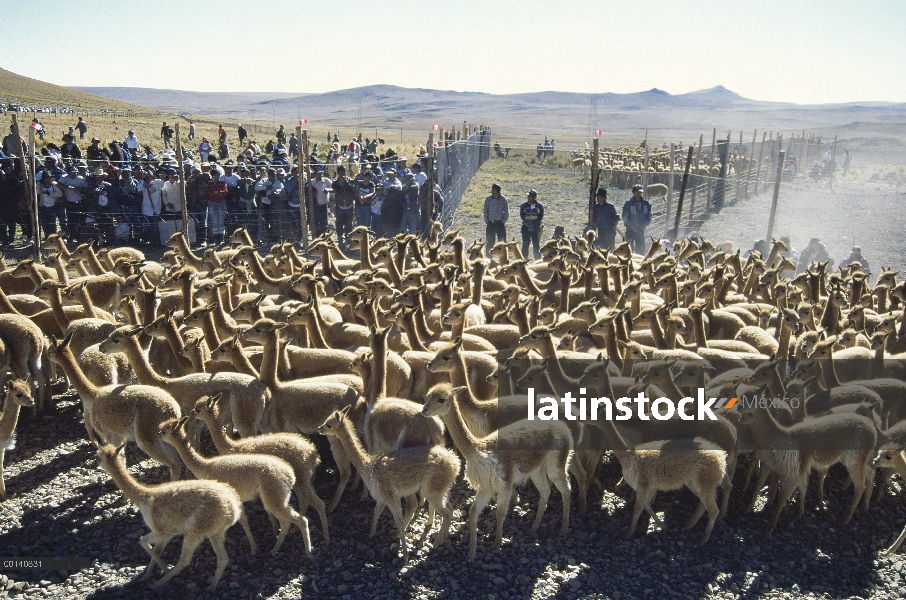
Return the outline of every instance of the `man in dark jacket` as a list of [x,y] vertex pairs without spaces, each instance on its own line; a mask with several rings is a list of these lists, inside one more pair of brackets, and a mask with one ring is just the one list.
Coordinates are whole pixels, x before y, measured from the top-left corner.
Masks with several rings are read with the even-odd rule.
[[331,183],[334,194],[336,215],[335,222],[337,237],[342,248],[347,248],[348,236],[352,229],[355,206],[358,199],[358,186],[351,180],[347,178],[346,169],[340,164],[337,168],[337,178]]
[[195,222],[197,244],[205,245],[207,238],[207,218],[208,198],[207,187],[211,179],[210,175],[203,173],[199,170],[193,169],[192,173],[186,182],[186,194],[187,210],[190,216]]
[[528,257],[528,251],[530,244],[534,246],[533,255],[536,260],[540,259],[539,237],[542,227],[542,222],[544,215],[544,208],[537,200],[537,191],[531,188],[527,194],[527,200],[520,206],[520,218],[522,222],[521,230],[523,243],[522,244],[522,252],[523,256]]
[[632,187],[633,196],[623,205],[622,216],[626,229],[626,237],[635,253],[643,254],[646,249],[645,229],[651,223],[651,203],[642,196],[642,186],[637,184]]
[[603,187],[598,187],[596,194],[596,203],[593,208],[593,220],[592,224],[597,234],[595,245],[602,248],[613,249],[615,242],[615,229],[619,219],[614,206],[607,203],[607,190]]

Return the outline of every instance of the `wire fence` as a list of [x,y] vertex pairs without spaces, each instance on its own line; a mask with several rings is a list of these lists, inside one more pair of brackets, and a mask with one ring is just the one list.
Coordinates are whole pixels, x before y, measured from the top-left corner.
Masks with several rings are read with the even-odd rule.
[[456,211],[472,179],[490,155],[491,143],[491,131],[487,129],[482,129],[472,133],[465,139],[447,142],[437,150],[435,159],[438,185],[442,188],[444,197],[444,207],[440,218],[445,230],[451,225]]

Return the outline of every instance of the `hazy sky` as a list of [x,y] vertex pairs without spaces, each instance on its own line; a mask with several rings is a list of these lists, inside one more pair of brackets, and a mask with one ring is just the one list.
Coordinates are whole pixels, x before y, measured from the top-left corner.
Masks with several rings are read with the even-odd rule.
[[[801,0],[583,1],[576,0],[428,1],[337,2],[221,0],[206,3],[189,0],[115,3],[107,0],[0,0],[4,13],[0,33],[6,42],[0,68],[61,85],[152,87],[210,91],[260,91],[321,92],[380,83],[414,87],[506,93],[552,90],[594,93],[641,91],[656,87],[675,94],[721,85],[752,99],[809,103],[872,100],[906,101],[906,1]],[[13,52],[12,38],[22,43]]]

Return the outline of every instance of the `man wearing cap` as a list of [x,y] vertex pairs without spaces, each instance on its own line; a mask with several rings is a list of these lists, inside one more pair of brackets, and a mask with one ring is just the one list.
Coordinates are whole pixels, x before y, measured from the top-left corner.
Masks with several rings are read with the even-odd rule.
[[54,181],[60,181],[58,180],[66,174],[58,164],[56,157],[52,155],[45,156],[43,167],[36,174],[36,181],[39,181],[44,172],[50,172]]
[[642,196],[642,186],[637,184],[632,187],[633,196],[624,205],[622,211],[622,219],[626,228],[626,237],[634,252],[641,254],[645,252],[646,246],[645,230],[651,220],[651,206],[649,201]]
[[483,209],[483,215],[486,225],[486,251],[490,251],[497,241],[506,241],[507,234],[505,225],[508,219],[508,201],[506,197],[501,194],[501,186],[496,183],[491,187],[491,195],[486,198]]
[[141,147],[139,142],[136,137],[133,130],[129,130],[128,135],[124,138],[123,145],[133,156],[137,155]]
[[527,200],[520,206],[520,216],[522,223],[521,233],[523,242],[522,245],[522,252],[523,256],[528,257],[528,251],[530,244],[534,246],[533,255],[536,260],[540,259],[539,236],[543,227],[542,222],[544,214],[544,208],[537,200],[537,193],[535,189],[530,189],[527,194]]
[[319,169],[314,172],[314,180],[311,184],[315,194],[314,209],[314,217],[315,235],[320,235],[327,230],[328,222],[328,212],[329,192],[332,188],[333,182],[330,178],[324,177],[322,171]]
[[339,243],[345,249],[348,245],[348,234],[352,231],[353,217],[357,211],[358,190],[356,184],[347,177],[346,168],[342,165],[337,165],[337,178],[331,186],[334,193],[336,218],[335,225]]
[[599,187],[596,192],[596,202],[593,208],[592,219],[592,226],[595,230],[597,234],[595,245],[601,248],[613,249],[615,243],[615,229],[619,221],[619,217],[613,205],[607,203],[607,190],[603,187]]
[[356,181],[357,195],[355,203],[356,219],[358,225],[367,227],[371,227],[371,222],[372,216],[371,205],[375,196],[375,184],[373,181],[373,174],[370,169],[366,169]]
[[81,233],[81,225],[84,219],[83,212],[83,197],[87,184],[85,178],[79,174],[79,169],[75,166],[69,166],[66,170],[66,174],[58,180],[58,185],[62,189],[66,201],[67,231],[70,242],[75,243],[80,241]]
[[868,261],[862,256],[860,247],[854,246],[851,251],[850,255],[839,264],[840,269],[841,268],[851,267],[852,263],[857,262],[861,265],[861,269],[863,272],[870,273],[870,269]]

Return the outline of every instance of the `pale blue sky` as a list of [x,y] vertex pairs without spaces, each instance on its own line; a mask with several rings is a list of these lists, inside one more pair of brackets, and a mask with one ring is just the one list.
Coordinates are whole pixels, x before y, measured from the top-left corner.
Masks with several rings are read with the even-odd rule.
[[[113,2],[106,0],[0,0],[4,12],[0,32],[5,42],[0,68],[61,85],[152,87],[210,91],[261,91],[320,92],[380,83],[414,87],[507,93],[553,90],[595,93],[641,91],[656,87],[675,94],[722,85],[748,98],[811,103],[869,100],[906,101],[906,1],[800,0],[692,0],[687,2],[550,0],[359,2],[256,1],[252,0]],[[14,51],[11,38],[22,42]]]

